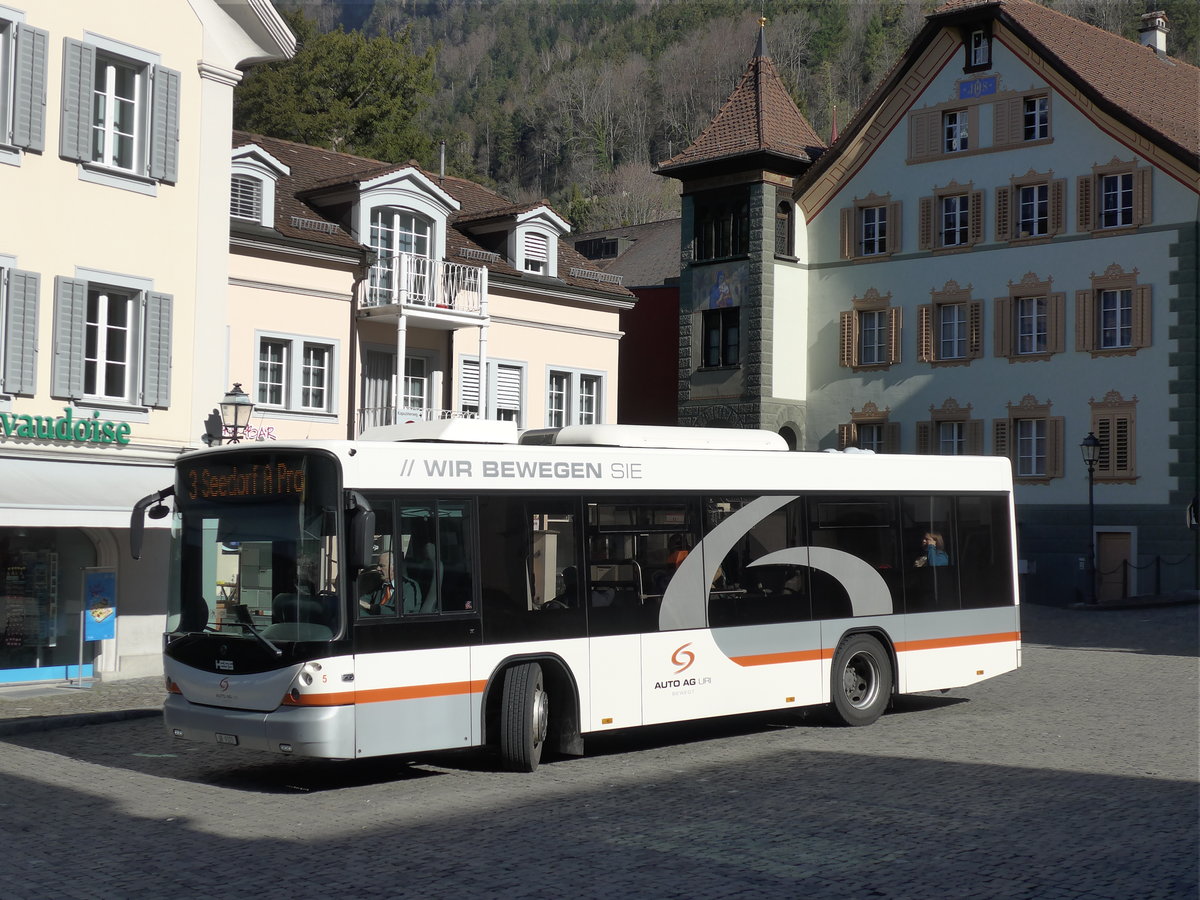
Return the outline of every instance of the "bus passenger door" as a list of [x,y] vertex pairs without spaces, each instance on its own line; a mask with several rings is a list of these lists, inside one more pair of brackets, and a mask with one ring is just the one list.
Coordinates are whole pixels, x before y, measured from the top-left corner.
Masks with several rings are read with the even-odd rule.
[[359,596],[354,606],[356,755],[365,756],[473,746],[479,738],[472,708],[477,689],[471,675],[471,648],[481,641],[475,561],[476,528],[474,502],[462,499],[413,501],[368,497],[376,514],[374,569],[359,579]]

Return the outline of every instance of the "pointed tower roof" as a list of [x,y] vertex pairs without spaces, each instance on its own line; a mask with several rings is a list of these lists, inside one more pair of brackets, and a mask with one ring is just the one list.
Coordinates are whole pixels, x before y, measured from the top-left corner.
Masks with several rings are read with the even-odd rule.
[[760,19],[760,29],[755,53],[738,84],[712,120],[691,145],[671,159],[659,164],[657,172],[679,178],[702,174],[701,170],[728,169],[732,161],[743,167],[749,163],[789,172],[800,172],[825,150],[826,146],[793,102],[766,50],[765,35],[765,19]]

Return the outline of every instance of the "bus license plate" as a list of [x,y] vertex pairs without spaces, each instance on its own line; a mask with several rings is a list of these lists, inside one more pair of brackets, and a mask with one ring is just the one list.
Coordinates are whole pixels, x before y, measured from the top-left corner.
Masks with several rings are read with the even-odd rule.
[[238,736],[230,734],[216,733],[216,739],[218,743],[233,745],[238,745]]

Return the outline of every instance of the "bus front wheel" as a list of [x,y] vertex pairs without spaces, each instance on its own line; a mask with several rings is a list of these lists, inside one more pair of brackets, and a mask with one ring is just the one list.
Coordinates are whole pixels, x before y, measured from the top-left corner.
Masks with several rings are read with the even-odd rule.
[[893,675],[890,660],[883,646],[876,638],[862,633],[850,637],[843,642],[835,655],[831,672],[832,709],[838,721],[846,726],[864,726],[875,722],[882,714],[889,703],[893,685]]
[[531,772],[537,768],[548,731],[549,715],[549,698],[545,690],[542,668],[538,663],[529,662],[512,666],[504,672],[500,736],[500,753],[506,767],[514,771]]

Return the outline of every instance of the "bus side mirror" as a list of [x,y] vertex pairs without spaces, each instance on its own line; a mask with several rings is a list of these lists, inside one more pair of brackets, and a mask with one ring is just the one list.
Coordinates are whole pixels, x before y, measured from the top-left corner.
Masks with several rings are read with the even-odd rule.
[[138,561],[141,557],[145,519],[147,515],[153,519],[161,519],[168,515],[171,511],[161,502],[167,498],[174,495],[174,487],[170,486],[143,498],[136,503],[132,510],[130,524],[130,551],[133,559]]
[[349,511],[348,524],[348,551],[349,561],[352,567],[351,571],[356,573],[372,565],[373,547],[375,532],[375,514],[369,503],[358,492],[352,491],[349,495],[347,506]]

